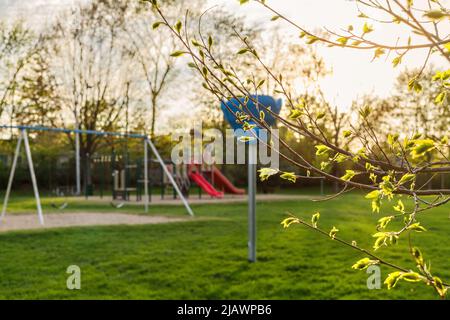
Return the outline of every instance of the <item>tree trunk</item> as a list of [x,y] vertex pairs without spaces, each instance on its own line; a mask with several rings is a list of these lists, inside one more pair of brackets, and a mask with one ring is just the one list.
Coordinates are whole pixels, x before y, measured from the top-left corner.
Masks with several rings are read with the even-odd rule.
[[151,123],[151,130],[150,135],[152,139],[155,137],[155,131],[156,113],[156,97],[154,96],[152,96],[151,101],[152,114]]

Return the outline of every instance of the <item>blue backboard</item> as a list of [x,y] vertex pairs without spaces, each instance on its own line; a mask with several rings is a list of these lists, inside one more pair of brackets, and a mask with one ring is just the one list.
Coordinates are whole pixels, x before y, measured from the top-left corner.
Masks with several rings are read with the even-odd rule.
[[[236,121],[236,113],[239,112],[251,113],[251,115],[258,119],[260,118],[260,111],[264,112],[265,116],[264,119],[266,123],[270,126],[274,126],[276,122],[276,118],[269,112],[265,109],[269,108],[273,113],[278,114],[280,113],[282,105],[282,99],[275,99],[271,96],[263,95],[251,95],[251,99],[248,99],[247,108],[243,107],[245,101],[245,97],[235,98],[226,101],[222,101],[221,106],[223,112],[226,120],[231,126],[234,130],[238,129],[242,129],[242,124]],[[249,123],[257,124],[255,122],[250,120]],[[259,103],[256,105],[253,100],[255,100]],[[238,107],[241,105],[242,109]]]

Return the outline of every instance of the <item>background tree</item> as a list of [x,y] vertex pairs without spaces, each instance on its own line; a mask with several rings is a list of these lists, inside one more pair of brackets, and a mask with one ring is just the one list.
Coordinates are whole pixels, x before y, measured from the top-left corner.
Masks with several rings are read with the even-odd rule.
[[25,28],[21,21],[17,21],[10,25],[6,25],[0,21],[0,120],[5,112],[7,112],[11,123],[13,121],[16,114],[15,105],[16,93],[20,77],[23,70],[29,61],[34,52],[35,40],[31,32]]
[[411,125],[413,125],[413,130],[417,132],[422,132],[426,136],[433,136],[438,140],[448,134],[448,122],[450,113],[449,100],[447,96],[443,100],[440,107],[435,107],[434,102],[435,98],[439,95],[441,88],[440,84],[432,80],[437,71],[431,67],[422,71],[422,75],[423,79],[421,83],[422,89],[421,94],[409,94],[408,87],[408,81],[421,71],[419,70],[406,70],[398,77],[395,89],[395,93],[391,99],[392,103],[395,107],[394,112],[397,119],[402,121],[394,125],[397,127],[399,126],[405,130],[411,130]]
[[[58,114],[58,125],[65,127],[74,127],[85,130],[113,131],[121,126],[126,127],[127,117],[131,102],[129,98],[133,80],[134,53],[124,44],[121,35],[124,29],[125,13],[128,7],[128,1],[116,1],[102,0],[79,6],[59,17],[46,39],[46,58],[54,78],[56,96],[60,96],[61,110]],[[91,180],[90,165],[90,158],[105,141],[101,137],[90,135],[80,135],[80,151],[86,179],[85,184],[89,185]],[[73,145],[73,136],[68,136]]]
[[[137,65],[141,73],[146,85],[142,89],[149,98],[143,100],[149,103],[150,111],[150,119],[149,128],[151,137],[155,139],[155,131],[158,113],[162,107],[161,96],[165,95],[166,99],[171,84],[177,77],[177,70],[174,59],[168,55],[176,50],[176,43],[173,34],[169,32],[156,33],[152,32],[157,17],[153,11],[141,3],[137,3],[129,5],[125,26],[124,41],[137,60]],[[170,11],[176,16],[178,15],[184,2],[165,1],[166,5],[170,6]]]
[[[417,69],[413,70],[407,70],[399,75],[393,96],[386,99],[382,99],[378,104],[387,105],[394,116],[394,120],[390,122],[389,132],[399,132],[397,131],[407,132],[413,129],[414,132],[420,132],[427,137],[431,137],[435,140],[440,140],[445,138],[449,133],[450,111],[449,97],[446,95],[440,103],[440,106],[436,107],[435,100],[439,95],[442,89],[440,84],[432,80],[437,71],[431,66],[422,71]],[[421,94],[411,94],[408,90],[408,81],[421,71],[422,77],[421,85],[422,89]],[[442,174],[434,178],[432,173],[426,180],[430,189],[434,180],[438,180],[441,188],[445,189],[447,174]],[[445,158],[450,159],[450,153],[447,153]]]
[[19,82],[19,89],[16,107],[16,115],[14,122],[26,125],[53,126],[58,126],[58,115],[61,111],[61,102],[59,97],[56,93],[57,84],[55,77],[51,72],[46,56],[47,54],[41,51],[44,48],[41,48],[31,57],[28,65],[24,73]]

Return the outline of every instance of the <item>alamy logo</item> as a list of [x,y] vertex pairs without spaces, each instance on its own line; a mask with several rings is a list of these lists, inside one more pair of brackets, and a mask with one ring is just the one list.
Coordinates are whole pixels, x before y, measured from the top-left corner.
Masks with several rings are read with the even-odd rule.
[[367,267],[366,273],[370,275],[369,276],[367,280],[367,288],[370,290],[377,289],[381,289],[381,270],[379,266],[377,265],[371,265]]
[[66,273],[70,274],[67,279],[66,283],[67,287],[67,289],[72,290],[80,290],[81,288],[81,270],[79,266],[75,265],[71,265],[67,268]]

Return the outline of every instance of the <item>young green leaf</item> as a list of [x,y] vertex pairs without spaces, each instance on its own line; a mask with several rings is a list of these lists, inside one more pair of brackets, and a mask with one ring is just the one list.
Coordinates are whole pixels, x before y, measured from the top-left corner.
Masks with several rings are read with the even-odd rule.
[[265,82],[265,80],[263,79],[259,81],[256,87],[256,89],[259,89]]
[[315,36],[311,35],[308,35],[307,39],[308,39],[306,43],[309,44],[314,44],[315,42],[319,40],[319,38]]
[[391,182],[391,176],[389,175],[385,175],[387,176],[383,176],[382,179],[383,180],[379,185],[380,188],[383,196],[387,197],[390,201],[393,198],[394,194],[393,192],[396,190],[396,186]]
[[338,229],[334,226],[333,226],[329,233],[329,236],[334,240],[336,235],[339,230],[340,229]]
[[319,112],[316,117],[316,120],[319,120],[325,117],[326,113],[324,112]]
[[374,199],[379,197],[380,195],[380,190],[376,190],[372,191],[370,193],[366,194],[365,198],[368,199]]
[[378,223],[377,228],[380,229],[384,229],[388,224],[394,217],[395,216],[386,216],[388,217],[383,217],[378,220]]
[[399,271],[395,271],[395,272],[390,273],[386,279],[385,278],[384,284],[386,284],[389,291],[392,288],[394,288],[399,280],[400,280],[403,273]]
[[157,29],[160,25],[164,23],[165,22],[159,21],[157,22],[156,22],[152,24],[152,28],[153,30]]
[[255,124],[247,122],[248,121],[245,121],[242,127],[244,131],[248,131],[253,129],[257,126]]
[[262,169],[258,170],[259,173],[259,177],[261,181],[266,181],[270,177],[273,175],[277,174],[279,171],[278,169],[268,168],[260,168]]
[[347,138],[351,136],[352,135],[352,131],[348,130],[344,130],[343,133],[344,138]]
[[411,253],[415,260],[417,264],[417,265],[422,266],[424,265],[424,260],[421,252],[419,248],[415,247],[414,246],[411,250]]
[[420,93],[422,90],[422,85],[421,85],[416,77],[410,79],[408,83],[408,89],[409,91],[413,90],[418,93]]
[[190,41],[192,42],[191,43],[196,47],[201,47],[201,44],[197,41],[194,39]]
[[206,66],[203,66],[202,69],[202,74],[206,77],[208,74],[208,70]]
[[183,51],[176,51],[171,54],[169,55],[172,57],[178,57],[183,55],[184,54],[186,53]]
[[379,264],[379,260],[372,260],[368,258],[364,258],[357,261],[353,266],[352,264],[352,269],[360,270],[364,270],[365,269],[371,265],[374,265]]
[[443,19],[443,18],[448,16],[448,13],[445,12],[441,10],[431,10],[426,12],[425,12],[423,16],[431,20],[439,20]]
[[211,48],[213,44],[213,40],[211,36],[209,36],[208,39],[208,44],[209,48]]
[[378,58],[384,54],[385,54],[385,50],[382,48],[377,48],[374,53],[374,55],[372,59],[372,61]]
[[373,27],[366,22],[365,21],[363,28],[363,35],[371,32],[374,30]]
[[244,54],[250,51],[249,50],[248,48],[242,48],[244,49],[240,49],[237,53],[239,55]]
[[389,238],[389,234],[385,232],[378,232],[372,235],[372,236],[376,238],[373,248],[375,250],[377,250],[381,247],[386,245],[387,247],[387,241]]
[[415,174],[407,173],[405,174],[404,174],[398,182],[398,185],[402,185],[404,184],[415,180],[416,176]]
[[393,67],[397,67],[402,61],[402,55],[395,57],[392,61]]
[[280,175],[280,178],[287,180],[293,183],[295,183],[297,178],[297,177],[294,172],[284,172],[284,173]]
[[363,18],[369,18],[367,15],[361,12],[362,13],[358,13],[360,14],[356,17]]
[[264,111],[260,111],[260,119],[263,123],[265,119],[265,112]]
[[285,219],[281,222],[281,224],[284,228],[288,228],[290,225],[295,223],[296,224],[300,223],[299,219],[297,218],[291,217],[289,217]]
[[417,282],[422,280],[422,278],[418,273],[414,272],[406,272],[408,273],[404,273],[401,275],[401,279],[410,282]]
[[402,201],[399,198],[397,205],[393,207],[394,210],[398,212],[405,213],[405,207]]
[[345,181],[350,181],[356,174],[356,172],[352,170],[346,170],[346,171],[345,175],[340,178]]
[[315,228],[317,228],[317,224],[320,217],[320,213],[319,212],[315,212],[317,213],[313,214],[311,219],[312,225]]
[[366,105],[360,109],[359,112],[360,116],[364,119],[368,117],[371,114],[372,110],[369,105]]
[[444,298],[447,292],[448,288],[445,286],[444,285],[441,279],[435,276],[434,278],[433,276],[433,284],[436,290],[441,297]]
[[295,120],[299,118],[303,115],[303,111],[302,111],[298,109],[293,109],[290,111],[289,118]]
[[341,163],[347,160],[348,158],[348,156],[339,153],[338,155],[337,153],[334,159],[335,162],[337,163]]
[[174,27],[174,28],[179,34],[181,31],[182,27],[182,23],[181,21],[177,21],[177,22]]
[[407,227],[407,228],[405,229],[414,231],[418,232],[422,232],[427,230],[422,226],[421,226],[419,222],[416,223],[412,224]]
[[398,141],[399,135],[397,134],[388,134],[387,141],[390,146],[393,147],[396,142]]
[[246,136],[239,136],[238,139],[238,141],[245,143],[246,142],[253,141],[257,138],[254,137]]
[[442,105],[445,100],[446,100],[447,96],[447,91],[443,90],[445,91],[441,91],[436,97],[434,101],[436,104],[441,105]]
[[327,146],[323,145],[317,145],[316,147],[315,145],[316,151],[316,155],[320,156],[323,155],[328,154],[329,150],[330,152],[331,150],[332,149]]
[[348,40],[348,38],[346,37],[341,37],[336,40],[340,45],[345,46],[347,44]]
[[420,140],[414,140],[414,146],[412,149],[411,155],[413,159],[416,159],[421,157],[425,155],[429,152],[433,150],[435,147],[434,141],[430,139],[424,139]]

